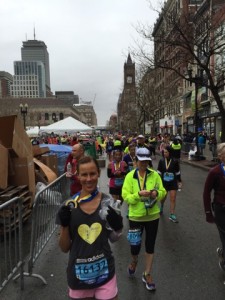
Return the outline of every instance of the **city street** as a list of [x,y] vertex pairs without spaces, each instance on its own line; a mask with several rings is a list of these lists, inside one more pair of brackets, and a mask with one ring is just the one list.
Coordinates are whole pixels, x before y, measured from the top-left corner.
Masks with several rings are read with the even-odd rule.
[[[139,260],[135,278],[128,278],[127,271],[127,266],[130,261],[129,246],[126,237],[128,226],[128,222],[126,216],[127,204],[123,204],[122,211],[124,218],[124,233],[120,241],[113,245],[113,249],[116,261],[116,267],[119,290],[119,299],[126,300],[146,299],[169,300],[197,300],[201,299],[208,300],[223,300],[225,297],[225,286],[223,283],[225,279],[225,274],[219,269],[216,248],[220,246],[218,234],[215,225],[211,225],[205,222],[205,218],[203,208],[202,193],[207,171],[182,163],[181,166],[183,185],[182,191],[178,192],[176,213],[179,220],[179,224],[175,224],[168,220],[169,212],[169,200],[165,204],[164,215],[161,217],[156,245],[152,275],[156,284],[157,289],[154,293],[147,291],[141,280],[141,276],[144,269],[144,247],[142,250]],[[55,233],[35,265],[34,272],[41,275],[46,279],[48,284],[45,286],[38,278],[29,278],[25,277],[25,290],[20,292],[18,283],[11,282],[4,290],[1,296],[1,300],[29,300],[52,299],[56,300],[67,299],[66,269],[67,259],[67,254],[61,253],[57,245],[57,233]],[[106,168],[102,168],[100,183],[100,189],[105,192],[108,192]],[[154,167],[157,167],[158,159],[153,161]]]

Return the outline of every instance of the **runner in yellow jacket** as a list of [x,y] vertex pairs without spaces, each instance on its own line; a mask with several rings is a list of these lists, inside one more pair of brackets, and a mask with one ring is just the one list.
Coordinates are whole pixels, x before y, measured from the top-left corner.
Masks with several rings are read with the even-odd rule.
[[158,204],[158,202],[165,198],[166,192],[164,188],[159,174],[152,169],[148,168],[150,159],[150,151],[146,148],[139,148],[136,153],[137,159],[137,168],[128,173],[125,178],[122,190],[122,196],[124,200],[129,206],[128,216],[130,229],[127,237],[130,245],[132,260],[128,267],[128,274],[132,277],[135,273],[139,255],[141,248],[141,242],[144,229],[145,231],[145,259],[146,257],[145,270],[142,276],[142,280],[145,284],[147,289],[152,291],[155,290],[155,285],[150,274],[151,273],[153,258],[155,242],[157,234],[160,215],[160,210]]

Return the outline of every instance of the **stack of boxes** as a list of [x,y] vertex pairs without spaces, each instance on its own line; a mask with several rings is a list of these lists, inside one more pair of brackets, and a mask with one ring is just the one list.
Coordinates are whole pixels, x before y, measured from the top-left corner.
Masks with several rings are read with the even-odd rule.
[[[0,117],[0,188],[0,204],[1,204],[17,196],[22,197],[23,201],[23,213],[22,217],[24,222],[30,214],[35,194],[35,175],[33,157],[32,146],[20,120],[16,115],[10,116]],[[9,221],[10,219],[10,215],[14,213],[9,210],[8,213]],[[8,225],[10,229],[10,221]],[[0,213],[0,219],[2,217]]]
[[1,161],[0,168],[1,180],[0,189],[6,189],[9,185],[16,186],[23,185],[27,185],[29,189],[32,200],[35,193],[35,176],[33,158],[32,146],[30,140],[25,131],[22,123],[20,119],[15,115],[11,116],[0,117],[0,146],[1,144],[0,153]]
[[[0,205],[5,202],[17,196],[22,197],[23,199],[23,220],[25,221],[30,214],[32,207],[35,195],[36,182],[41,181],[47,184],[53,181],[57,178],[57,156],[53,154],[46,154],[50,152],[48,147],[41,148],[38,146],[32,146],[30,139],[27,134],[20,119],[15,115],[9,116],[0,117]],[[0,213],[0,225],[1,223],[1,211]]]

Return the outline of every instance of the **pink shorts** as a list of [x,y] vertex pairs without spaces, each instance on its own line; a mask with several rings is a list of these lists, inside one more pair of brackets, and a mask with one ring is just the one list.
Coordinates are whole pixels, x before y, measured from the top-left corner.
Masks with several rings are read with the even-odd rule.
[[80,290],[75,290],[69,289],[69,294],[70,298],[75,299],[80,299],[91,298],[95,297],[95,299],[104,300],[115,298],[118,292],[116,276],[115,274],[114,276],[110,281],[103,285],[99,287],[94,289]]

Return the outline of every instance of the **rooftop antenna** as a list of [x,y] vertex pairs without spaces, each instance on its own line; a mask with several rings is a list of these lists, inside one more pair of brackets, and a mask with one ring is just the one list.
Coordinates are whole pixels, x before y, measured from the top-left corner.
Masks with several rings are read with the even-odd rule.
[[25,35],[26,40],[27,42],[27,32]]
[[35,28],[35,24],[34,27],[34,40],[36,40]]

